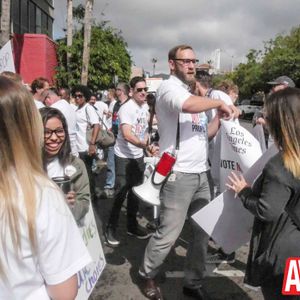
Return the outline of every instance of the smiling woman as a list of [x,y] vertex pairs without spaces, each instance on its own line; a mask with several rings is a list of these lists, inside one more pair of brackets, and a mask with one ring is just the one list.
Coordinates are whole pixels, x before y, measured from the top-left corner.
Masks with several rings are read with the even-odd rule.
[[90,197],[89,181],[84,163],[79,159],[71,154],[70,142],[69,140],[67,124],[65,119],[61,112],[54,108],[47,107],[40,109],[44,127],[44,137],[43,160],[44,168],[50,178],[61,177],[59,178],[66,177],[71,181],[71,191],[67,191],[65,196],[68,204],[73,214],[75,219],[79,225],[83,222],[85,216],[89,209]]

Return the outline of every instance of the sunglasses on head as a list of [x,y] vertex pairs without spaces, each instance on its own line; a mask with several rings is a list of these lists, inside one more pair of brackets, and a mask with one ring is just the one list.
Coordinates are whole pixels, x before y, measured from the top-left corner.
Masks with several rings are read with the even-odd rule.
[[145,91],[146,93],[148,91],[148,87],[144,87],[146,88],[137,88],[136,91],[139,92]]

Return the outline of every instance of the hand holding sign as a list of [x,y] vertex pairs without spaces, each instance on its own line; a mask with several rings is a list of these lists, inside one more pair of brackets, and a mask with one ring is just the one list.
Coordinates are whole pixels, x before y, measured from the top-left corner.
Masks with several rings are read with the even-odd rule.
[[246,187],[249,186],[242,174],[236,174],[233,172],[230,173],[232,174],[228,176],[228,179],[230,183],[226,183],[226,185],[229,189],[233,190],[237,194]]

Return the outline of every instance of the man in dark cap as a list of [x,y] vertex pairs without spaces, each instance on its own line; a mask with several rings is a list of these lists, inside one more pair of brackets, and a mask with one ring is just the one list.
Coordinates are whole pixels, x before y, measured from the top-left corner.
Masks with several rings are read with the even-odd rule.
[[274,80],[267,82],[268,84],[272,85],[271,92],[275,92],[279,90],[284,89],[287,87],[295,87],[295,83],[294,82],[290,77],[286,76],[280,76]]
[[[285,76],[280,76],[273,80],[266,83],[272,86],[270,92],[270,94],[286,88],[289,87],[295,87],[295,84],[293,80],[289,77],[284,75]],[[266,146],[268,147],[268,143],[269,135],[267,128],[265,127],[266,123],[263,114],[262,110],[260,110],[255,113],[252,120],[253,127],[258,124],[260,124],[263,126],[265,135],[266,142]]]

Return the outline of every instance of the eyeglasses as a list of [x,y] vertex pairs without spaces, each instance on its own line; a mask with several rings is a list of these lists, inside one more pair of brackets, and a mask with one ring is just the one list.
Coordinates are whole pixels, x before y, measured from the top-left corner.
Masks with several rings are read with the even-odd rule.
[[146,93],[148,91],[148,87],[144,87],[146,88],[137,88],[136,91],[139,92],[145,91]]
[[44,136],[46,139],[50,139],[52,136],[54,132],[55,134],[58,138],[63,138],[65,136],[65,132],[63,128],[58,128],[54,130],[49,129],[45,129],[44,132]]
[[195,64],[199,62],[199,60],[197,59],[186,59],[176,58],[172,60],[176,61],[180,61],[184,64],[182,65],[189,65],[191,63]]
[[83,95],[81,94],[76,94],[75,93],[74,98],[79,98],[79,99],[83,98]]

